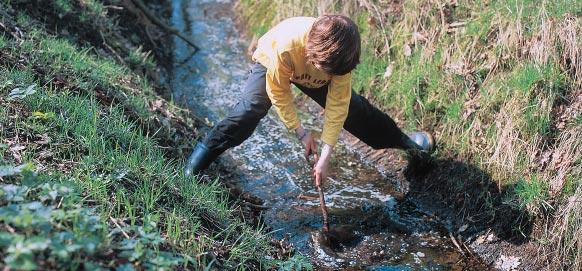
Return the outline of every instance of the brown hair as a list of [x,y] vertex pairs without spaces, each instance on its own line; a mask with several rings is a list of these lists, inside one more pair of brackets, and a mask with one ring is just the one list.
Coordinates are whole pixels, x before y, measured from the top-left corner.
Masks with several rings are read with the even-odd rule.
[[306,57],[308,62],[312,64],[317,68],[327,73],[334,75],[343,75],[348,73],[355,68],[359,62],[360,52],[360,35],[356,24],[349,18],[342,15],[324,15],[317,18],[308,35],[306,47]]

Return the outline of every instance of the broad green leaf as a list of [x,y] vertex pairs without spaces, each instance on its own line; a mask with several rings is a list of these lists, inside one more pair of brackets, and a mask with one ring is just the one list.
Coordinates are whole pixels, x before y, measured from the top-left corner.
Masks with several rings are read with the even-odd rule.
[[6,184],[8,185],[3,185],[0,187],[4,192],[4,193],[3,197],[8,201],[17,202],[24,201],[26,195],[29,190],[30,189],[26,186],[19,186],[11,184]]
[[25,253],[27,254],[10,254],[4,258],[5,263],[10,267],[15,269],[18,270],[35,270],[37,269],[37,265],[35,264],[33,255],[29,253]]
[[50,240],[45,237],[39,236],[33,236],[25,241],[25,246],[32,251],[42,251],[46,249],[49,245],[50,244]]
[[15,236],[15,234],[7,232],[0,232],[0,246],[1,248],[5,248],[9,246],[12,242]]
[[82,246],[85,251],[90,254],[94,254],[97,249],[101,242],[101,241],[98,237],[94,236],[88,236],[90,237],[85,237],[80,239],[78,243],[78,244]]
[[10,205],[4,207],[0,207],[0,221],[7,223],[12,223],[15,217],[19,215],[20,213],[20,209],[18,205],[14,204],[10,204]]
[[135,248],[138,242],[137,240],[133,239],[124,239],[120,244],[119,249],[124,250],[131,250]]
[[128,263],[121,265],[116,268],[115,270],[118,271],[135,271],[135,269],[132,264]]
[[0,166],[0,177],[11,176],[16,175],[24,171],[28,168],[30,168],[30,165],[28,164],[24,164],[22,165],[16,166],[12,166],[4,165]]
[[35,219],[32,213],[25,209],[23,211],[21,208],[21,211],[17,216],[13,218],[12,223],[13,225],[18,227],[25,228],[33,225],[34,219]]

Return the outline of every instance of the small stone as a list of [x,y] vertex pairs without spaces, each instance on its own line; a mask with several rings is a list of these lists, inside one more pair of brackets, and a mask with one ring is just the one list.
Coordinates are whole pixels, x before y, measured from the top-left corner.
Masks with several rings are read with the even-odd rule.
[[417,252],[416,254],[417,256],[423,258],[421,257],[425,257],[425,254],[421,252]]
[[468,226],[469,225],[465,224],[459,228],[458,231],[459,232],[465,232],[463,231],[467,230]]

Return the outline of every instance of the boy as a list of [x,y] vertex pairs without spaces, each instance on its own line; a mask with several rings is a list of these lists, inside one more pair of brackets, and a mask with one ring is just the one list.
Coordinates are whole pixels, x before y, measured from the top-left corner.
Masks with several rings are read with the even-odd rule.
[[[251,135],[261,119],[266,115],[270,107],[274,106],[280,118],[289,130],[293,130],[305,148],[305,157],[316,156],[313,171],[316,184],[320,186],[327,177],[330,159],[342,127],[361,140],[375,149],[395,148],[428,152],[432,150],[434,143],[432,136],[424,131],[405,135],[390,117],[373,106],[364,98],[352,92],[351,85],[352,76],[351,72],[359,62],[360,52],[360,37],[356,24],[347,17],[340,15],[324,15],[317,18],[305,17],[295,17],[284,20],[260,38],[256,49],[252,57],[255,63],[246,82],[243,96],[225,119],[218,123],[202,141],[197,144],[186,165],[186,175],[196,174],[205,169],[224,151],[240,144]],[[290,85],[291,83],[324,108],[324,122],[321,138],[323,145],[318,158],[316,142],[311,133],[303,128],[297,116]]]

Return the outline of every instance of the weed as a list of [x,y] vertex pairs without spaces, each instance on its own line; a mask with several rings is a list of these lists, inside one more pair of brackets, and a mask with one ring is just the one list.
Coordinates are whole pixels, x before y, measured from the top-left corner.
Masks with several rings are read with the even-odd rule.
[[151,56],[151,51],[145,52],[144,53],[142,47],[138,47],[137,49],[133,50],[130,51],[127,61],[130,66],[131,67],[135,69],[138,68],[143,68],[147,70],[149,70],[154,69],[156,65]]
[[2,49],[6,47],[7,45],[7,41],[3,34],[0,34],[0,49]]
[[545,203],[549,196],[547,183],[542,180],[538,177],[534,175],[528,179],[520,178],[516,183],[514,189],[515,194],[519,200],[519,206],[523,208],[528,207],[536,209],[541,207],[541,205]]
[[296,254],[288,260],[284,262],[282,262],[278,264],[279,270],[284,271],[301,270],[312,271],[313,267],[310,262],[309,259],[304,256],[299,254]]
[[54,4],[59,17],[62,18],[73,11],[73,5],[70,0],[56,0]]

